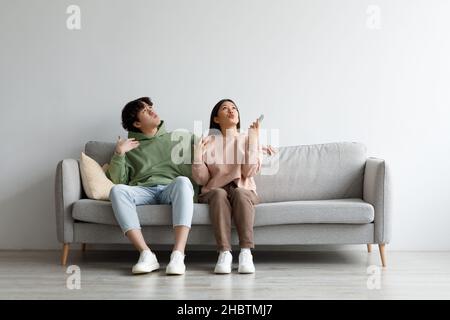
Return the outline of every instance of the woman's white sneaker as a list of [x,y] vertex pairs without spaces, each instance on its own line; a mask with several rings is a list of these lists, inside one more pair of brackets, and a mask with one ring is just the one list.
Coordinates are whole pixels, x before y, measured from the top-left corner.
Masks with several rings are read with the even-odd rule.
[[217,274],[227,274],[231,273],[232,265],[232,254],[228,251],[221,251],[219,254],[218,260],[215,267],[214,272]]
[[181,275],[185,273],[186,268],[184,262],[185,255],[179,251],[178,252],[177,250],[172,252],[170,259],[170,261],[166,268],[166,274],[175,275]]
[[253,273],[255,272],[255,268],[253,262],[253,257],[250,250],[249,249],[245,250],[241,250],[239,257],[239,263],[238,272],[241,273]]
[[135,274],[148,273],[158,269],[160,267],[155,254],[149,250],[145,250],[140,253],[140,256],[138,262],[134,265],[132,269],[132,273]]

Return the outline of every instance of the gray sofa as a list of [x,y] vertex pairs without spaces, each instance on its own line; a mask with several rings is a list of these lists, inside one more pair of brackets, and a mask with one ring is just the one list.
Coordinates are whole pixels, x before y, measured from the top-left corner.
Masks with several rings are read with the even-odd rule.
[[[313,244],[366,244],[370,253],[372,244],[378,244],[382,265],[386,266],[385,247],[390,238],[390,197],[388,171],[385,161],[377,158],[367,157],[366,148],[363,144],[355,142],[341,142],[321,144],[281,147],[275,156],[265,157],[262,172],[255,178],[261,202],[256,207],[254,235],[256,245],[274,245],[279,246]],[[99,244],[128,243],[116,222],[110,202],[87,199],[82,187],[78,161],[74,159],[66,159],[59,162],[57,166],[55,184],[55,197],[57,232],[58,240],[63,244],[62,265],[66,264],[70,244],[77,243],[85,245],[86,243]],[[144,237],[150,245],[168,245],[173,243],[173,234],[171,230],[171,207],[167,205],[147,205],[137,207]],[[209,245],[215,250],[215,243],[208,212],[208,205],[195,203],[193,221],[187,246],[202,245]],[[101,164],[109,162],[114,150],[114,143],[90,141],[85,145],[85,153]],[[233,229],[232,241],[237,244],[237,235]]]

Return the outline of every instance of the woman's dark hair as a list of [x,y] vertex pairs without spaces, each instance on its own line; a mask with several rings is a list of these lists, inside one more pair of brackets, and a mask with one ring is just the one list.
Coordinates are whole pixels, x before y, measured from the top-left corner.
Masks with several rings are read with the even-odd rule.
[[217,117],[220,108],[225,102],[229,102],[233,103],[236,107],[238,114],[238,118],[237,129],[239,132],[240,128],[240,118],[239,109],[238,109],[236,104],[230,99],[222,99],[216,104],[212,110],[210,118],[210,124],[209,128],[211,133],[217,130],[221,131],[220,125],[214,121],[214,117]]
[[140,111],[145,108],[145,104],[153,106],[153,103],[149,97],[142,97],[135,100],[128,102],[125,106],[122,111],[122,125],[125,130],[135,132],[142,132],[134,126],[134,122],[139,120],[137,116]]

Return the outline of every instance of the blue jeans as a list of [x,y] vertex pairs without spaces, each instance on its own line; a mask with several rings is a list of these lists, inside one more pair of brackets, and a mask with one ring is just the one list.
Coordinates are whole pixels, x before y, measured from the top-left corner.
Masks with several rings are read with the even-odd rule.
[[115,217],[124,234],[128,231],[134,229],[141,229],[136,206],[140,205],[163,204],[172,204],[172,218],[173,226],[182,226],[191,227],[193,212],[193,200],[194,192],[192,184],[188,177],[180,176],[174,179],[169,185],[159,185],[150,187],[132,186],[121,184],[116,185],[111,189],[109,197],[111,201]]

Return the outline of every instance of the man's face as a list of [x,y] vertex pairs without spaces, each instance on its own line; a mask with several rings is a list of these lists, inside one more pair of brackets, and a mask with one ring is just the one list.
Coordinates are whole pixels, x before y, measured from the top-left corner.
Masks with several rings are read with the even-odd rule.
[[142,131],[146,131],[150,129],[152,129],[156,127],[160,124],[161,121],[158,115],[155,111],[154,107],[149,105],[145,103],[142,103],[146,106],[137,114],[138,121],[134,121],[134,126]]

